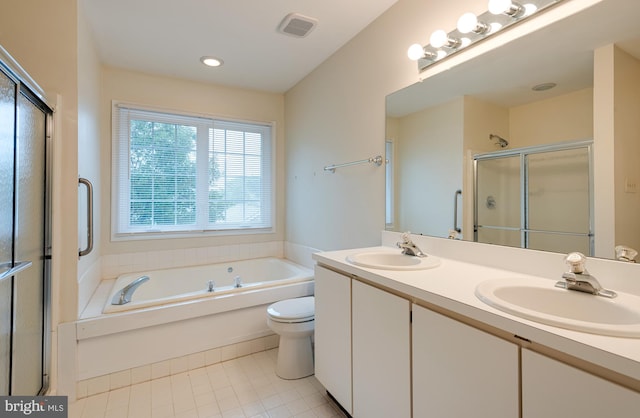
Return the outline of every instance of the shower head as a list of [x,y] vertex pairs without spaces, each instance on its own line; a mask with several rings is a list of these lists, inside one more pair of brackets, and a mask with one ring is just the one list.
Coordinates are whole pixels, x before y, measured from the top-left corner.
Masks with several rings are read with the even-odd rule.
[[489,137],[490,140],[495,140],[496,142],[497,140],[496,145],[498,145],[502,148],[506,148],[509,144],[509,142],[505,139],[499,136],[494,134],[490,134]]

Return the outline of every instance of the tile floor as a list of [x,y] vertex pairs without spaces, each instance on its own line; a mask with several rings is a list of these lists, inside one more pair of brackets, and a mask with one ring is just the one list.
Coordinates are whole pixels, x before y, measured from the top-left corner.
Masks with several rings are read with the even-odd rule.
[[327,396],[324,389],[313,376],[297,380],[282,380],[275,375],[277,348],[232,360],[96,395],[81,399],[69,406],[69,418],[259,418],[324,418],[334,417],[341,418],[345,416]]

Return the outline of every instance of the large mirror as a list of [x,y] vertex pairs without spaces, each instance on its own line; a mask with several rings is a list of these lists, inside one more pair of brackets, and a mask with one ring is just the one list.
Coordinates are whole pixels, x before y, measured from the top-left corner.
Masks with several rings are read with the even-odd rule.
[[[604,0],[598,4],[414,84],[387,97],[387,229],[477,241],[476,202],[487,207],[509,204],[491,196],[475,196],[474,157],[495,153],[581,142],[592,145],[587,155],[590,173],[587,179],[591,194],[586,202],[565,198],[585,183],[568,181],[561,187],[539,187],[536,193],[553,192],[558,197],[548,196],[544,207],[552,218],[560,209],[571,214],[573,204],[577,212],[584,213],[584,204],[588,205],[591,240],[591,255],[615,259],[615,246],[623,245],[640,250],[640,81],[640,2],[624,0]],[[542,171],[556,183],[571,176],[564,168],[571,164],[560,164]],[[564,252],[564,248],[543,247],[535,249]],[[498,177],[494,184],[509,183],[505,178]],[[554,88],[544,90],[544,83],[555,83]],[[501,244],[522,246],[516,241]]]

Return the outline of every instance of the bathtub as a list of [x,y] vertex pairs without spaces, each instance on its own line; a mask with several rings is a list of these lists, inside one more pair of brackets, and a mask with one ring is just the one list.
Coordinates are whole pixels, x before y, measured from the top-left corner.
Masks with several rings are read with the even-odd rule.
[[[271,257],[200,266],[158,270],[121,275],[117,278],[103,308],[105,314],[159,305],[171,304],[201,298],[211,298],[255,290],[309,280],[313,277],[308,270],[286,260]],[[124,287],[143,276],[149,277],[147,281],[141,284],[133,293],[130,302],[122,305],[112,304],[113,295],[119,294]],[[241,287],[235,287],[236,281]]]
[[[124,275],[114,280],[103,281],[94,294],[95,314],[76,321],[77,377],[80,381],[170,360],[174,362],[181,358],[201,355],[208,350],[246,342],[274,335],[267,325],[266,309],[270,303],[285,299],[314,295],[313,271],[284,259],[276,258],[263,258],[200,266],[142,272]],[[129,283],[144,274],[151,278],[138,287],[133,294],[131,302],[124,305],[111,305],[112,296]],[[243,284],[240,288],[233,288],[234,279],[239,276]],[[209,279],[215,282],[214,291],[208,292]]]

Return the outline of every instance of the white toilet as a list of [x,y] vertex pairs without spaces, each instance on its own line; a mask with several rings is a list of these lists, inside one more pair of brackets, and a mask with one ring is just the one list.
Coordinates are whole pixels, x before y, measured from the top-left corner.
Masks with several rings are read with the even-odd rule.
[[313,296],[289,299],[271,304],[267,310],[268,316],[267,321],[268,327],[280,336],[276,372],[278,376],[284,379],[299,379],[314,374],[314,366],[311,337],[314,331],[314,313],[315,305]]

